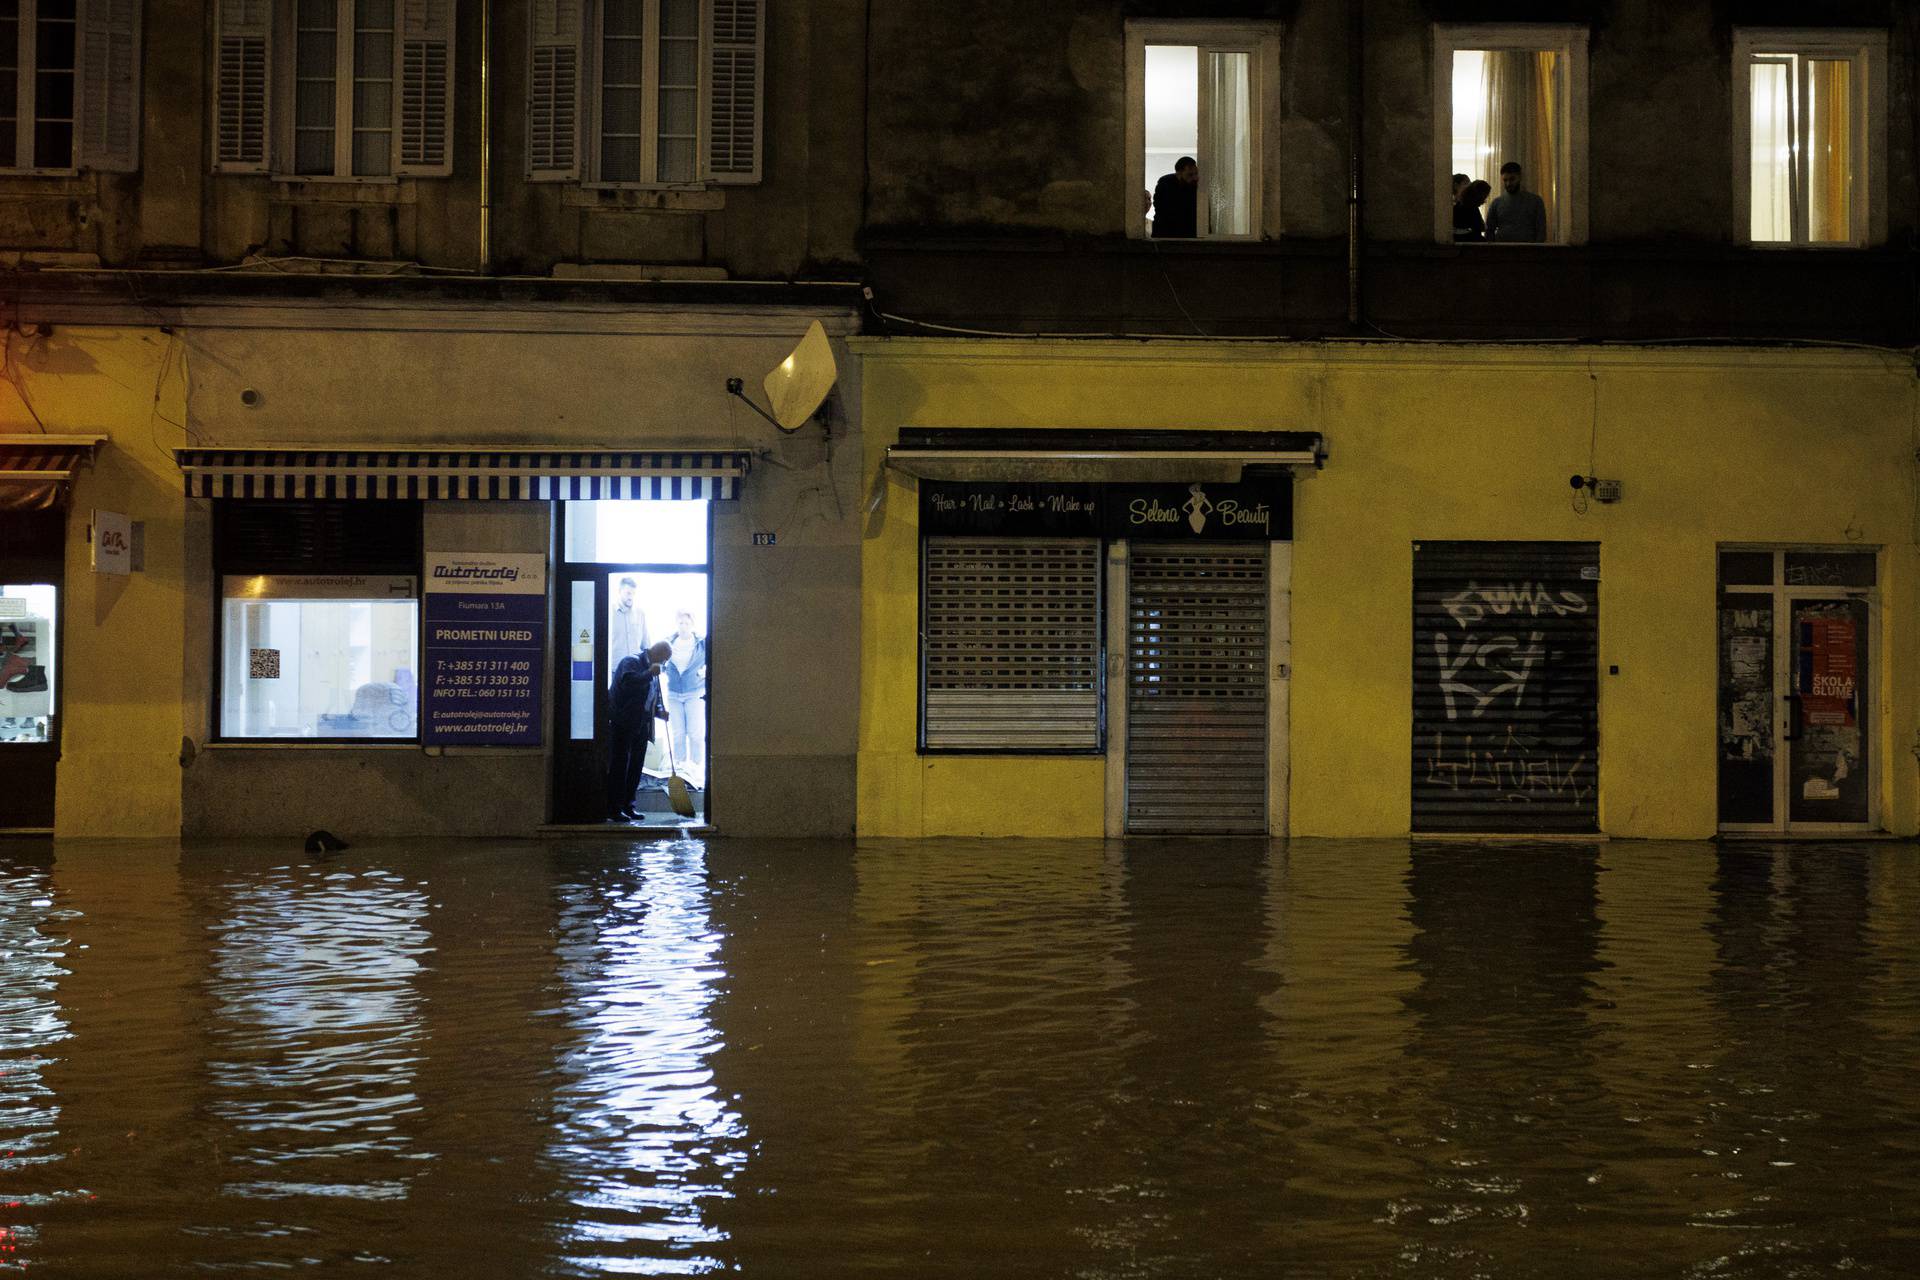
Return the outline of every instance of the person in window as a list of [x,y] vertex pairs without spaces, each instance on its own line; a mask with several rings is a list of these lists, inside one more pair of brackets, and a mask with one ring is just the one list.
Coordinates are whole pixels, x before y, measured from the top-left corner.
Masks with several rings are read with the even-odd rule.
[[609,661],[617,666],[623,658],[643,653],[649,646],[645,614],[634,606],[634,595],[637,584],[632,576],[623,576],[618,582],[618,602],[612,613],[609,641]]
[[1452,217],[1453,239],[1455,243],[1481,242],[1487,239],[1486,226],[1480,211],[1491,192],[1491,185],[1483,180],[1472,180],[1465,184],[1457,194]]
[[1197,191],[1198,175],[1197,162],[1191,157],[1180,157],[1173,172],[1162,176],[1157,182],[1153,195],[1154,218],[1151,233],[1153,238],[1193,238],[1197,236]]
[[1510,160],[1501,167],[1503,194],[1495,199],[1486,216],[1486,231],[1488,239],[1500,242],[1542,242],[1546,240],[1546,215],[1544,202],[1540,196],[1523,188],[1523,166]]
[[1471,180],[1468,174],[1462,173],[1454,173],[1451,178],[1452,199],[1457,203],[1462,193]]
[[676,615],[677,630],[668,642],[672,651],[664,670],[667,684],[666,701],[669,725],[679,775],[694,789],[703,788],[706,751],[706,702],[707,648],[704,638],[695,634],[691,612],[683,610]]
[[643,654],[625,656],[616,665],[611,686],[607,762],[605,779],[609,821],[635,821],[639,816],[632,808],[648,746],[652,739],[654,719],[667,715],[659,693],[662,665],[671,657],[671,646],[664,641],[655,644]]

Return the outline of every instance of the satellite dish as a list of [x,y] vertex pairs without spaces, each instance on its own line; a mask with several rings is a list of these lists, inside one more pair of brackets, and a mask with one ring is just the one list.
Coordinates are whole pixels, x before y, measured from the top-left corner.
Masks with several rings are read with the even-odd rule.
[[795,350],[766,375],[763,385],[777,425],[784,431],[793,432],[805,425],[819,408],[833,388],[837,378],[837,367],[829,340],[818,320],[812,322]]

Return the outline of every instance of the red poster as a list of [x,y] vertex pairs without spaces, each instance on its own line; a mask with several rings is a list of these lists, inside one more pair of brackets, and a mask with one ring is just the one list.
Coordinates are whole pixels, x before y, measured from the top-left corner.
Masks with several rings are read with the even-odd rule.
[[1856,665],[1857,638],[1855,621],[1850,617],[1806,619],[1802,623],[1805,651],[1802,657],[1802,682],[1801,697],[1804,725],[1844,727],[1855,725]]

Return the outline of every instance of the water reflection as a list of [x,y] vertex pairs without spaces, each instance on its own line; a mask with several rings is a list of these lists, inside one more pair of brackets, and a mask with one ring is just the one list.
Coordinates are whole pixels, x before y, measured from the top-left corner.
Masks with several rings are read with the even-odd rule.
[[70,1030],[57,994],[68,942],[62,931],[65,913],[56,909],[49,866],[28,859],[10,858],[0,862],[0,1270],[25,1269],[40,1240],[35,1219],[60,1196],[49,1176],[62,1157],[58,1141],[62,1102],[46,1076]]
[[723,1234],[707,1221],[711,1201],[732,1195],[729,1185],[748,1161],[747,1135],[738,1113],[716,1087],[710,1058],[721,1042],[708,1014],[722,982],[721,935],[710,925],[704,848],[693,841],[648,845],[588,872],[559,890],[557,930],[561,980],[567,990],[581,1037],[560,1054],[554,1142],[548,1153],[576,1210],[562,1227],[565,1261],[583,1271],[643,1274],[696,1274],[720,1269]]
[[78,849],[0,861],[0,1261],[92,1277],[198,1271],[377,1268],[383,1276],[739,1273],[750,1276],[1208,1275],[1907,1275],[1920,1240],[1920,858],[1910,846],[1490,845],[1389,842],[684,842],[604,849],[536,845],[388,847],[311,865],[244,850],[178,855]]
[[208,979],[213,1025],[209,1111],[226,1126],[224,1194],[258,1200],[323,1197],[362,1202],[403,1199],[428,1153],[419,1150],[407,1131],[422,1109],[415,1082],[423,1051],[417,980],[429,949],[427,896],[403,877],[381,869],[329,869],[302,864],[280,867],[228,885],[221,918],[214,923]]

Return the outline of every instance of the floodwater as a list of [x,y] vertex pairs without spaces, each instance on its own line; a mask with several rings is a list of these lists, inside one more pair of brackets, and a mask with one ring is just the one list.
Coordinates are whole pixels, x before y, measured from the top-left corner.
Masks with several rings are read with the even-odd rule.
[[315,1275],[1181,1276],[1912,1276],[1920,1266],[1920,857],[1913,846],[1483,845],[1382,842],[681,842],[372,846],[315,862],[287,848],[0,844],[0,1268],[89,1277],[298,1270]]

